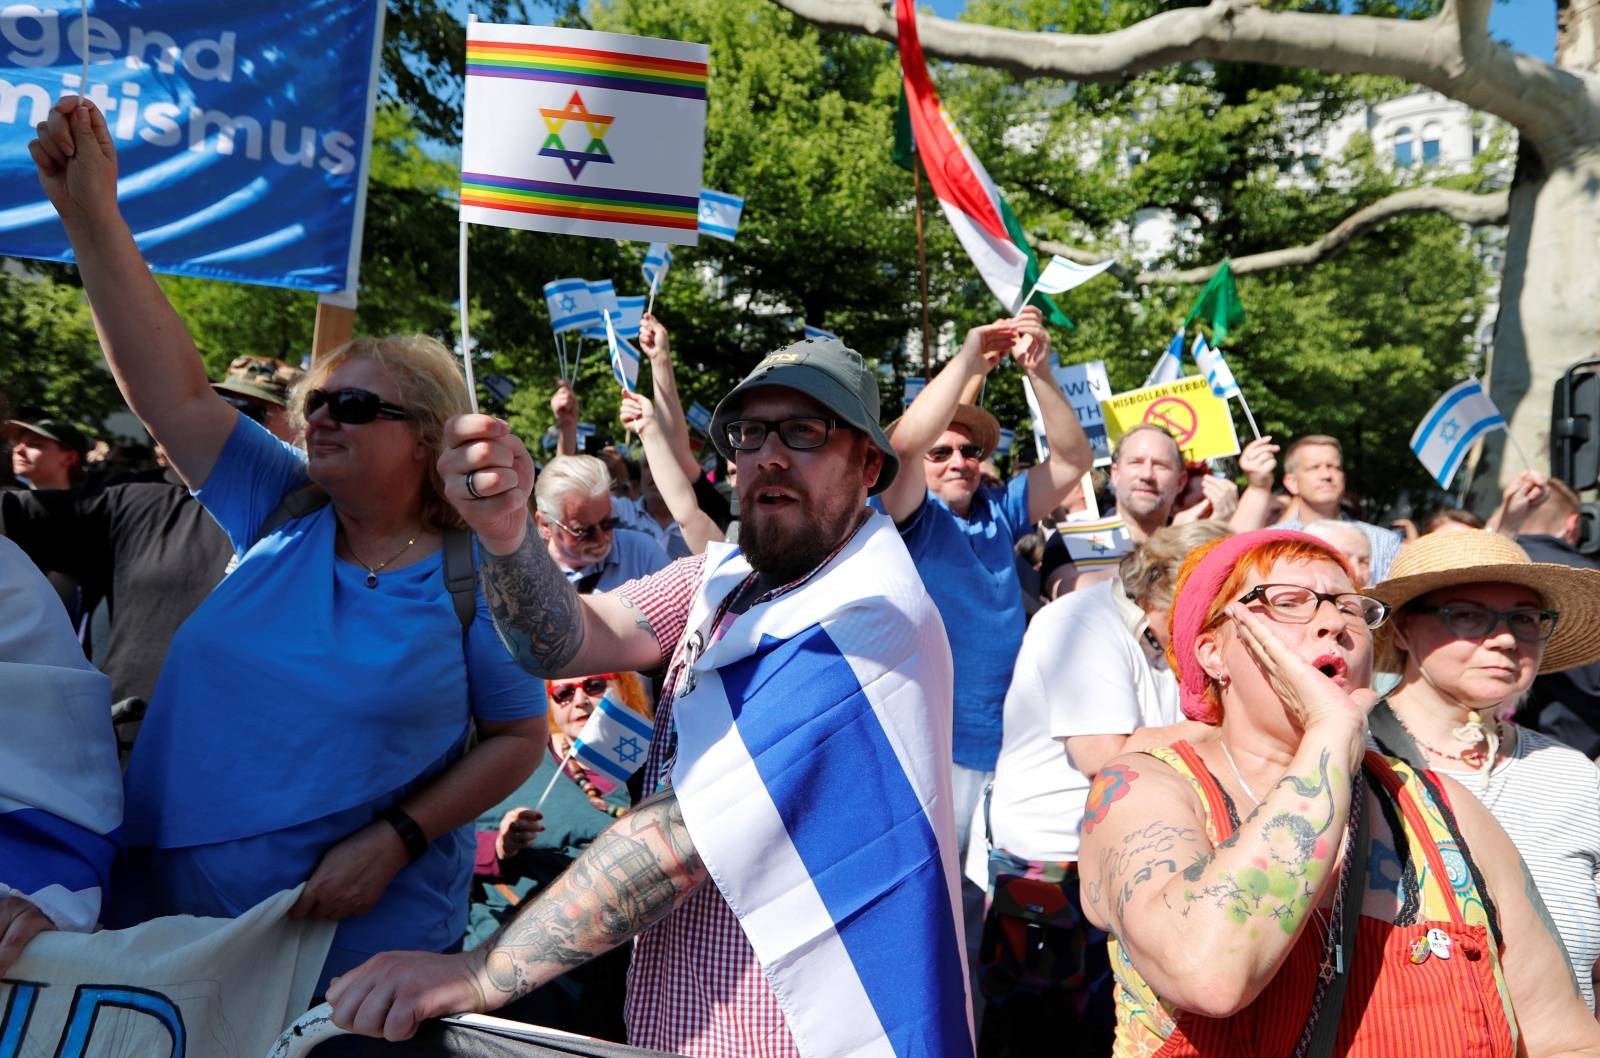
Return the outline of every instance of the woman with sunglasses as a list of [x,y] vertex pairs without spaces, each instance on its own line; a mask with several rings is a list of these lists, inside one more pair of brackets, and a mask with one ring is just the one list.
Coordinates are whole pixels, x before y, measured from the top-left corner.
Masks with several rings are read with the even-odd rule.
[[125,778],[128,859],[113,885],[111,920],[120,926],[168,913],[234,917],[276,892],[305,883],[292,915],[339,921],[321,984],[376,952],[402,945],[440,951],[460,945],[472,862],[472,820],[512,789],[537,764],[545,742],[542,688],[515,665],[499,641],[479,592],[445,582],[447,540],[471,576],[470,540],[442,491],[436,468],[446,419],[469,408],[465,384],[452,354],[432,338],[357,339],[321,358],[296,386],[289,404],[304,432],[303,448],[285,444],[225,402],[208,383],[201,357],[143,261],[116,203],[116,155],[100,109],[71,96],[56,106],[31,147],[46,192],[68,231],[109,364],[125,398],[232,543],[238,563],[174,636]]
[[1394,616],[1377,635],[1380,668],[1400,673],[1400,683],[1373,712],[1371,730],[1382,751],[1457,779],[1498,819],[1517,847],[1559,933],[1584,1001],[1594,1009],[1594,978],[1600,958],[1600,773],[1586,756],[1540,733],[1504,720],[1538,674],[1571,668],[1600,659],[1600,572],[1533,561],[1519,545],[1500,534],[1465,528],[1457,532],[1431,534],[1407,545],[1391,567],[1389,579],[1372,591],[1394,608]]
[[1297,532],[1261,529],[1193,551],[1179,574],[1168,649],[1186,716],[1216,726],[1214,738],[1122,755],[1102,768],[1086,800],[1080,858],[1086,916],[1109,932],[1116,987],[1118,1058],[1340,1056],[1348,1058],[1429,1058],[1600,1055],[1600,1029],[1572,989],[1552,987],[1561,949],[1530,903],[1516,850],[1493,818],[1455,783],[1366,750],[1373,630],[1387,615],[1383,602],[1358,593],[1346,560],[1321,540]]
[[[474,888],[466,946],[475,949],[511,918],[520,904],[555,879],[606,828],[629,809],[631,793],[625,783],[572,759],[572,746],[603,699],[609,696],[653,721],[655,711],[643,681],[637,673],[621,671],[551,681],[546,685],[551,732],[542,763],[515,792],[479,818]],[[539,990],[502,1014],[512,1018],[620,1042],[626,1040],[621,1014],[630,946],[625,945],[563,977],[562,983]]]

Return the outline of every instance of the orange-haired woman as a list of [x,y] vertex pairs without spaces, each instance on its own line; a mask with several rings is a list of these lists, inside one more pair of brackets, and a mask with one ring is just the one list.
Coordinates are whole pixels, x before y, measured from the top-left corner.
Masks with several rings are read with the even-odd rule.
[[1082,854],[1086,914],[1112,933],[1112,966],[1118,980],[1117,1056],[1429,1056],[1600,1055],[1600,1030],[1566,982],[1560,948],[1528,902],[1520,859],[1500,826],[1454,782],[1365,751],[1373,629],[1387,614],[1382,602],[1359,593],[1343,557],[1306,534],[1267,529],[1234,537],[1192,554],[1180,576],[1170,649],[1186,716],[1218,726],[1216,739],[1121,756],[1101,771],[1086,810]]

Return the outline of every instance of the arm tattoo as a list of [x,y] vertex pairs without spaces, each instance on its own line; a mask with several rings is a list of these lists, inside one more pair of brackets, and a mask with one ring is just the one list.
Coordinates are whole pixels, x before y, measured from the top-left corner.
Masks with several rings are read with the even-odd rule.
[[530,524],[522,545],[510,555],[500,556],[485,553],[482,575],[484,594],[496,628],[507,649],[524,669],[538,677],[553,676],[575,657],[584,642],[584,614],[578,594],[548,554],[536,529]]
[[676,797],[670,791],[646,801],[607,830],[541,895],[516,915],[483,949],[483,974],[494,994],[491,1002],[497,1006],[517,997],[633,937],[661,919],[693,893],[708,875],[694,848]]

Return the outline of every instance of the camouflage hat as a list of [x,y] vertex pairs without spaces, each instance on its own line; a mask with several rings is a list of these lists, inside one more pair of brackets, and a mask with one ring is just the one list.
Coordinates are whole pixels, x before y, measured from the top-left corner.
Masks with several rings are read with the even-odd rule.
[[217,391],[260,400],[283,407],[287,406],[289,391],[302,375],[302,371],[282,360],[257,355],[241,355],[230,363],[223,380],[212,384]]

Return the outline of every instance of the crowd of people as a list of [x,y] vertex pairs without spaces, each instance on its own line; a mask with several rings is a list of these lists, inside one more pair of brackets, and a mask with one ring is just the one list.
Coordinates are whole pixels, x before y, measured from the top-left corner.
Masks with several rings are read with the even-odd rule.
[[[303,887],[291,914],[339,923],[318,987],[341,1027],[398,1041],[431,1016],[482,1010],[675,1054],[728,1058],[831,1054],[1213,1056],[1600,1055],[1600,769],[1600,565],[1578,551],[1581,503],[1567,484],[1529,471],[1514,480],[1486,525],[1459,511],[1391,529],[1355,519],[1339,438],[1309,433],[1282,447],[1263,436],[1223,473],[1196,463],[1157,425],[1123,433],[1104,472],[1053,373],[1052,338],[1034,309],[975,328],[900,417],[886,422],[875,372],[838,338],[810,338],[771,352],[713,410],[710,459],[697,455],[677,390],[668,329],[648,314],[640,330],[652,392],[624,394],[620,426],[639,448],[578,451],[578,393],[563,382],[551,396],[557,450],[542,464],[501,419],[475,413],[453,354],[431,338],[358,338],[301,369],[242,355],[216,383],[142,260],[116,203],[116,158],[99,109],[65,99],[30,148],[74,250],[110,370],[162,459],[153,479],[85,482],[85,437],[60,419],[6,419],[14,479],[0,494],[0,714],[46,753],[1,778],[0,865],[0,977],[39,931],[120,928],[172,913],[235,917],[279,890]],[[993,464],[1001,426],[978,398],[989,372],[1015,367],[1032,382],[1049,456],[1002,479]],[[626,782],[580,762],[573,747],[607,698],[650,720],[654,734]],[[1118,525],[1090,563],[1061,529],[1105,511]]]

